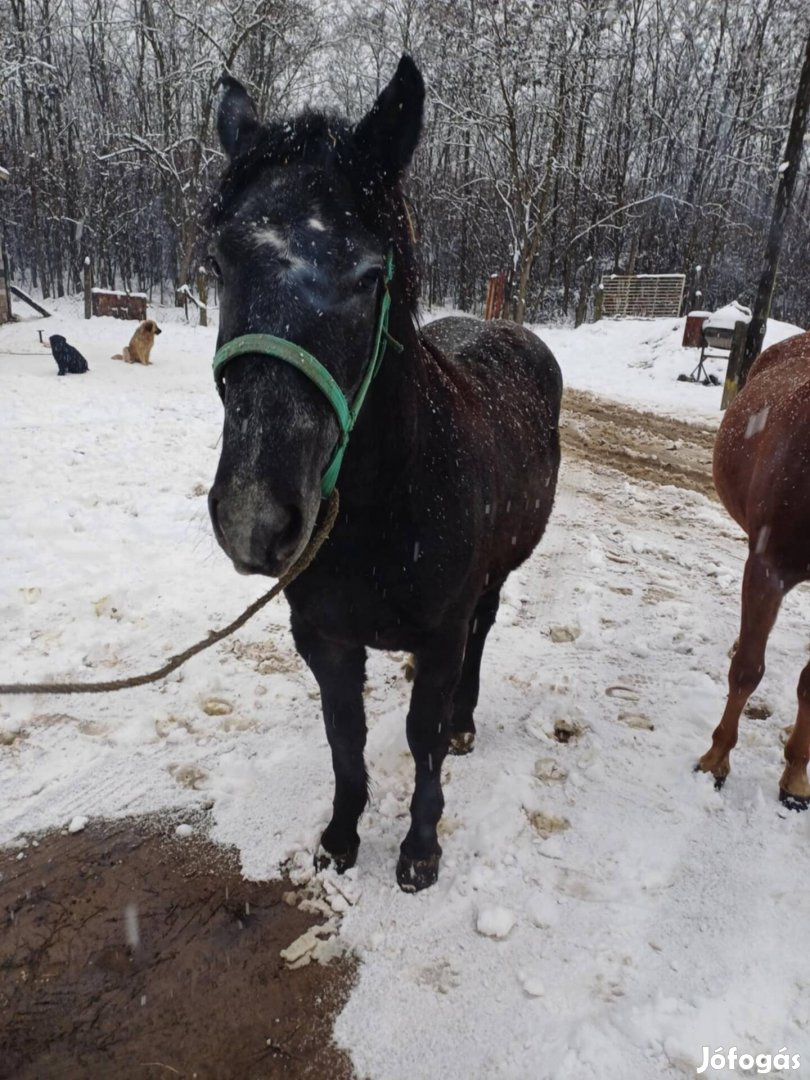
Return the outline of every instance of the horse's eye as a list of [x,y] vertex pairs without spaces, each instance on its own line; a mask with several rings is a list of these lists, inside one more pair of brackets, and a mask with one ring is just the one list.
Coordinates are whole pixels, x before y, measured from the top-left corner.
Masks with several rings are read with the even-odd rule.
[[212,255],[208,255],[208,263],[211,270],[214,275],[218,280],[222,280],[222,273],[218,262]]
[[382,275],[382,270],[378,267],[374,267],[365,271],[355,284],[355,291],[365,293],[375,291]]

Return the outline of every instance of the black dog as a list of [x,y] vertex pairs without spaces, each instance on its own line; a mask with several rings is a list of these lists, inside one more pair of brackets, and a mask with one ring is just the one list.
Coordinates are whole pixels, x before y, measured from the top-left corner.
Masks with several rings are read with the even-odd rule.
[[78,350],[69,344],[62,335],[52,335],[49,339],[51,350],[58,367],[58,372],[60,376],[67,374],[78,374],[87,372],[89,368],[86,360]]

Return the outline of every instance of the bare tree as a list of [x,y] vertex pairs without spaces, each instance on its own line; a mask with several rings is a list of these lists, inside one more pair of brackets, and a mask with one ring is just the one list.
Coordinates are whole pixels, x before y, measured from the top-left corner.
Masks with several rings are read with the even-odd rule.
[[[263,114],[280,116],[310,103],[332,105],[353,118],[363,114],[402,51],[412,51],[425,71],[429,94],[422,143],[412,170],[410,195],[418,231],[425,300],[480,310],[489,274],[506,271],[512,315],[519,319],[586,318],[599,276],[617,269],[654,272],[704,268],[704,304],[753,299],[772,214],[774,176],[783,161],[791,103],[805,50],[810,0],[561,0],[556,6],[530,0],[335,0],[317,6],[294,0],[10,0],[0,7],[0,145],[12,178],[4,196],[4,242],[15,274],[51,293],[78,288],[84,256],[92,256],[100,283],[143,289],[184,284],[202,256],[199,214],[221,164],[212,123],[218,75],[227,68],[247,83]],[[810,176],[800,159],[793,174],[779,173],[782,193],[792,183],[794,227],[783,234],[780,276],[770,304],[775,315],[807,323],[810,270],[805,255],[810,237]]]

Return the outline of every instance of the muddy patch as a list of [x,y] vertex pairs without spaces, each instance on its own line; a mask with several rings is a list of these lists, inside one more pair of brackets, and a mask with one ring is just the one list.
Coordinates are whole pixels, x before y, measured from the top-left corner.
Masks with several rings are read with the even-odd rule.
[[241,879],[236,851],[214,845],[197,835],[178,837],[173,820],[142,819],[92,825],[76,835],[48,834],[21,850],[0,850],[0,1077],[18,1080],[65,1080],[175,1078],[206,1080],[297,1080],[301,1078],[348,1080],[354,1075],[349,1060],[330,1039],[335,1017],[347,999],[356,971],[349,959],[288,971],[279,953],[317,921],[282,900],[292,887],[288,881],[257,883]]
[[584,461],[617,469],[633,478],[659,484],[669,484],[696,491],[716,499],[712,475],[712,456],[716,430],[704,424],[694,424],[661,415],[645,412],[579,391],[566,389],[564,396],[561,432],[564,453]]

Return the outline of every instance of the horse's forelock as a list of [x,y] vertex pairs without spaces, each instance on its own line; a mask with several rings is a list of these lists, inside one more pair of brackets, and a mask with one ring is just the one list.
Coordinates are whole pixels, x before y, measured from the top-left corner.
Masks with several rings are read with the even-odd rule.
[[338,166],[351,133],[344,121],[327,114],[308,111],[293,119],[260,126],[227,167],[221,176],[218,190],[212,202],[209,214],[210,225],[215,226],[221,222],[245,187],[266,167],[302,162],[325,168]]

